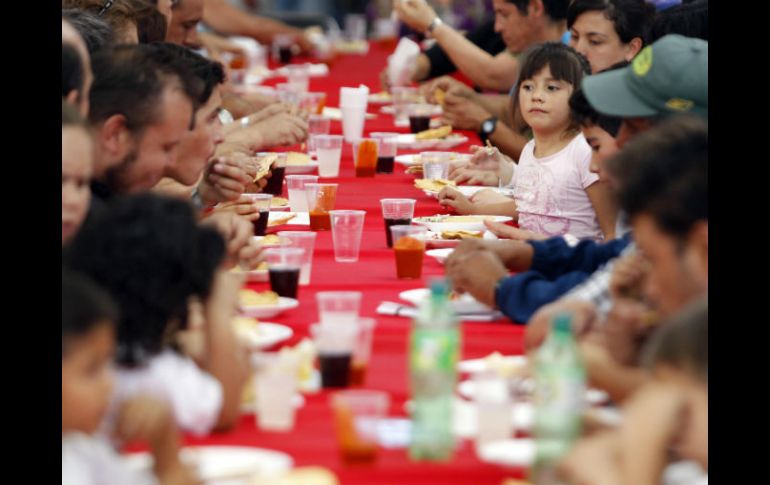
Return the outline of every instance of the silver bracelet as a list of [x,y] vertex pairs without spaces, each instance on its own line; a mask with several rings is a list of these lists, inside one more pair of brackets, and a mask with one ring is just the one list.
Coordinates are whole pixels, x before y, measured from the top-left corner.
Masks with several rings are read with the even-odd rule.
[[244,128],[249,126],[250,121],[248,116],[244,116],[246,117],[241,118],[240,123],[243,128],[244,126]]
[[443,24],[443,22],[437,15],[431,22],[426,29],[426,34],[432,36],[434,30],[439,26]]

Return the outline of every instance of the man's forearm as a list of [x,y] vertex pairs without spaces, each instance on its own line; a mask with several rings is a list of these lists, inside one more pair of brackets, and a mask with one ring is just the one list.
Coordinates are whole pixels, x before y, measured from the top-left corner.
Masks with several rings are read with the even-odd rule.
[[231,5],[225,0],[205,0],[204,5],[203,19],[205,23],[223,34],[248,36],[254,38],[262,43],[270,43],[274,35],[278,33],[301,33],[301,31],[274,20],[249,14]]
[[481,88],[499,91],[503,91],[510,88],[508,79],[503,79],[496,71],[493,64],[495,57],[491,55],[471,42],[463,35],[446,24],[442,24],[434,29],[433,36],[458,69]]
[[499,119],[504,118],[505,107],[507,103],[510,103],[510,98],[508,95],[500,94],[478,94],[472,99],[487,111]]

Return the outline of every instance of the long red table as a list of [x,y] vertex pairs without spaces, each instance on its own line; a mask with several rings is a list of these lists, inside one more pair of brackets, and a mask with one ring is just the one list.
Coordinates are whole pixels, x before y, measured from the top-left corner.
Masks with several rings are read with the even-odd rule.
[[[390,416],[404,416],[403,404],[408,398],[407,344],[411,321],[406,318],[376,315],[375,309],[381,301],[399,301],[398,294],[404,290],[425,287],[429,277],[443,275],[441,264],[426,256],[421,281],[404,281],[396,279],[394,257],[386,245],[384,228],[379,201],[385,197],[408,197],[417,199],[415,216],[424,216],[444,212],[436,201],[413,187],[414,176],[405,174],[402,166],[397,163],[393,174],[379,174],[373,178],[355,178],[354,173],[351,146],[344,144],[340,178],[321,179],[339,183],[336,208],[367,210],[358,263],[336,263],[334,259],[331,232],[318,232],[314,255],[311,285],[299,288],[299,307],[270,320],[293,327],[294,337],[285,343],[293,345],[308,335],[308,326],[318,320],[316,292],[328,290],[355,290],[363,292],[362,315],[375,317],[377,322],[369,371],[364,388],[386,390],[391,396]],[[185,437],[186,444],[223,444],[261,447],[283,451],[291,455],[298,466],[319,465],[331,469],[345,485],[377,485],[434,483],[447,484],[500,484],[504,478],[521,476],[521,470],[512,470],[481,462],[476,458],[472,442],[461,441],[452,461],[444,464],[415,463],[410,461],[404,449],[382,450],[376,463],[369,465],[344,466],[340,460],[334,432],[328,392],[323,391],[314,395],[306,395],[306,404],[298,410],[294,431],[286,433],[263,432],[256,428],[254,415],[244,415],[235,430],[200,439]],[[367,84],[372,93],[380,91],[378,76],[390,52],[373,43],[368,56],[350,55],[338,58],[328,77],[310,79],[310,90],[327,92],[327,106],[337,107],[340,86]],[[505,319],[492,323],[462,323],[462,358],[479,358],[496,350],[504,354],[522,354],[523,328]],[[393,116],[379,113],[380,105],[369,105],[369,112],[378,114],[375,119],[366,121],[365,133],[376,131],[409,131],[393,127]],[[465,132],[470,141],[454,150],[465,153],[472,143],[480,143],[475,133]],[[331,129],[333,133],[341,133],[341,123],[333,120]],[[268,289],[266,283],[249,285],[258,290]],[[304,227],[286,225],[271,231]]]

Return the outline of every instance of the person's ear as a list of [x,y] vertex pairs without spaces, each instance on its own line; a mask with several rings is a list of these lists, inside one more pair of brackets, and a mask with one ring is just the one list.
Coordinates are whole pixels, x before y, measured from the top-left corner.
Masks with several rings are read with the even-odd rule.
[[66,102],[76,107],[80,106],[79,105],[78,100],[79,96],[79,92],[77,90],[73,89],[64,97]]
[[640,51],[642,49],[643,45],[642,39],[639,37],[634,37],[626,46],[625,60],[630,62]]
[[544,16],[545,10],[542,0],[530,0],[527,10],[528,12],[528,16]]
[[112,158],[122,158],[129,150],[133,141],[131,134],[126,124],[126,119],[124,115],[120,114],[115,114],[106,119],[98,131],[98,138],[103,150]]

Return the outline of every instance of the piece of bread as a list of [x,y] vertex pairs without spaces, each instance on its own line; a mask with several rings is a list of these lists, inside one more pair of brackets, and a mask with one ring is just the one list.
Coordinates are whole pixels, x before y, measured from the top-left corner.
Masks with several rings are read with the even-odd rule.
[[441,238],[445,240],[458,240],[472,238],[481,238],[483,235],[483,231],[469,231],[460,230],[456,231],[441,231]]
[[239,291],[239,301],[242,306],[265,306],[274,305],[279,302],[279,295],[272,291],[257,292],[249,289],[243,289]]
[[437,88],[434,92],[434,97],[438,103],[440,105],[443,107],[445,99],[446,94],[444,90],[440,88]]
[[289,205],[289,203],[288,199],[281,197],[273,197],[271,200],[271,207],[285,207]]
[[295,152],[288,152],[287,154],[286,165],[299,166],[309,165],[311,161],[311,157],[305,153]]
[[296,217],[296,213],[287,213],[287,214],[269,221],[268,224],[270,227],[279,225],[284,224],[288,222],[292,219]]
[[452,126],[446,125],[438,128],[426,130],[421,132],[418,132],[415,136],[415,140],[424,140],[437,139],[444,138],[448,136],[452,133]]
[[416,179],[414,182],[415,187],[419,189],[424,190],[436,192],[440,192],[445,186],[456,186],[456,182],[448,180],[442,179]]

